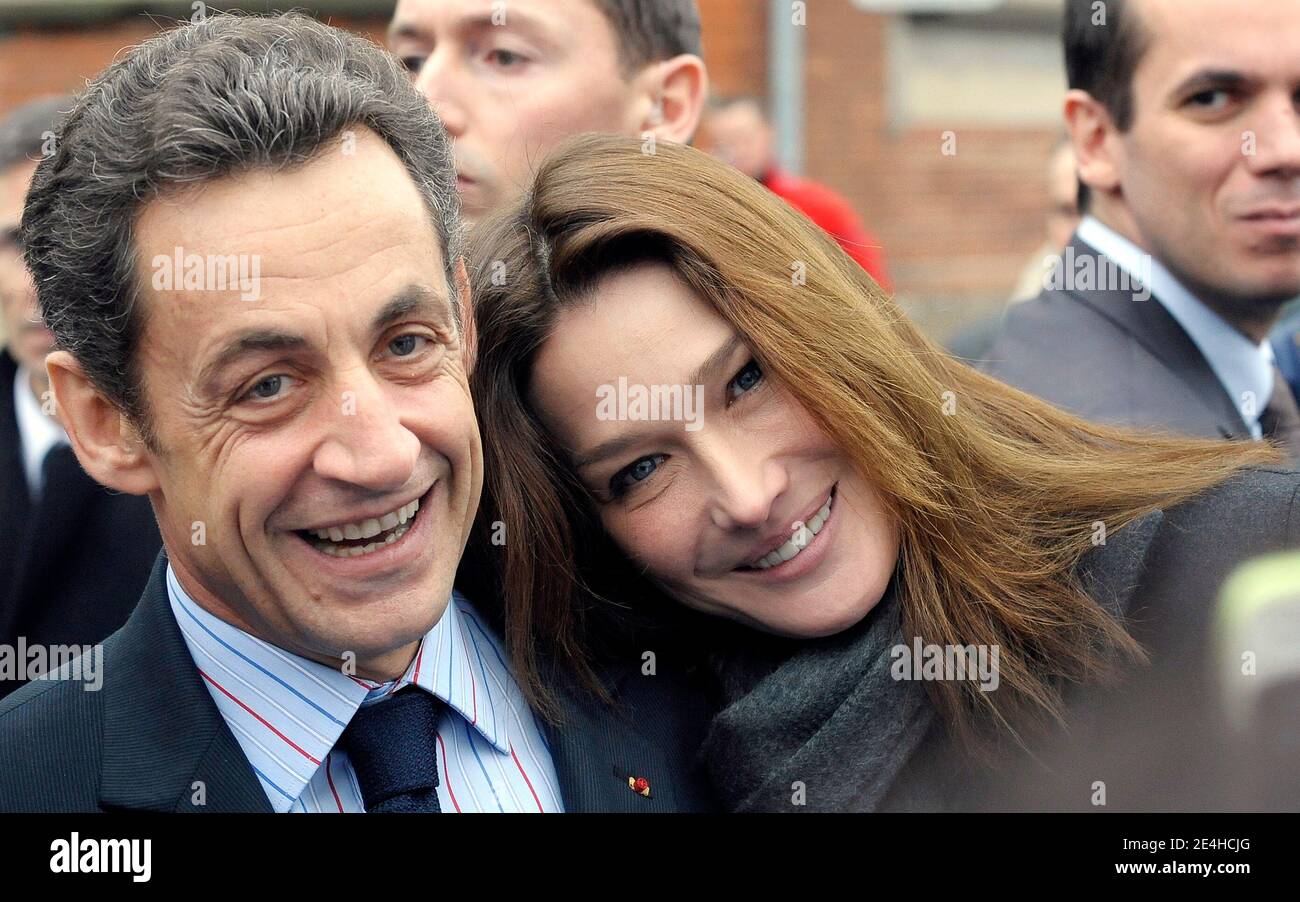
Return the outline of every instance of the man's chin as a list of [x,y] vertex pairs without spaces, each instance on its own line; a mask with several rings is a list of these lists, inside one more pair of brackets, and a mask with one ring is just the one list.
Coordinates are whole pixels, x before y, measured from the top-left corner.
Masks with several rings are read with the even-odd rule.
[[1300,272],[1293,272],[1288,268],[1278,272],[1253,273],[1254,278],[1245,282],[1249,285],[1248,293],[1242,297],[1242,303],[1260,314],[1267,314],[1300,296]]
[[495,192],[489,190],[485,184],[478,182],[458,182],[457,190],[460,206],[460,219],[468,228],[472,228],[489,215],[500,201]]
[[299,638],[308,651],[306,656],[331,667],[344,666],[370,667],[380,660],[394,666],[398,676],[409,660],[414,648],[444,615],[451,594],[440,596],[431,589],[393,596],[375,593],[363,603],[352,597],[327,596],[314,600],[312,609],[297,613]]

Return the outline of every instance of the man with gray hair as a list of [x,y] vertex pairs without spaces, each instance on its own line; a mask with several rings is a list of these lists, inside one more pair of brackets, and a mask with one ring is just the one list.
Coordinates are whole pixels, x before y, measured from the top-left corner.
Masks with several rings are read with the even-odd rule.
[[482,486],[482,452],[466,374],[473,343],[467,279],[457,249],[456,177],[447,135],[394,60],[368,41],[299,16],[217,16],[160,34],[114,63],[82,94],[61,130],[55,153],[39,167],[23,220],[23,237],[44,315],[60,346],[47,360],[54,393],[79,460],[101,483],[151,499],[165,544],[136,613],[104,646],[103,689],[89,694],[67,681],[28,686],[0,705],[0,810],[331,811],[655,811],[708,807],[689,752],[704,723],[693,689],[661,662],[655,680],[631,678],[641,659],[610,662],[610,690],[628,709],[610,712],[587,697],[558,691],[564,729],[533,716],[487,619],[452,587]]
[[[0,119],[0,308],[6,344],[0,355],[0,699],[45,669],[36,659],[55,646],[81,649],[104,639],[124,623],[138,600],[161,543],[147,499],[111,492],[93,481],[78,464],[52,405],[44,359],[55,344],[38,311],[35,286],[23,261],[19,226],[25,197],[38,160],[53,152],[56,123],[73,102],[71,97],[49,97],[27,103]],[[6,652],[14,659],[14,667],[3,665]]]

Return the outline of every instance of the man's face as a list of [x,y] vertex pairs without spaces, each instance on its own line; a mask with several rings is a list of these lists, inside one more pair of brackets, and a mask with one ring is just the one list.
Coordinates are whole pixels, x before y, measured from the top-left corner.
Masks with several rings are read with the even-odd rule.
[[1245,316],[1300,293],[1300,8],[1293,0],[1146,0],[1133,6],[1151,42],[1134,76],[1135,118],[1130,131],[1118,136],[1118,183],[1146,249],[1172,269],[1195,293],[1215,295]]
[[1078,184],[1077,167],[1073,149],[1068,143],[1059,147],[1053,154],[1049,163],[1048,193],[1049,207],[1047,222],[1047,233],[1050,246],[1054,249],[1062,249],[1068,244],[1080,221],[1078,206]]
[[708,113],[703,124],[701,148],[753,178],[761,178],[772,164],[772,135],[760,109],[752,103],[740,102]]
[[428,98],[454,140],[464,216],[472,222],[526,188],[538,164],[552,147],[571,136],[588,132],[637,134],[648,111],[642,108],[644,97],[622,69],[617,34],[593,0],[511,0],[507,5],[484,0],[399,0],[390,30],[389,47],[410,71],[414,83]]
[[[215,614],[290,651],[331,663],[355,652],[359,673],[399,670],[445,608],[479,497],[482,478],[481,448],[437,236],[411,178],[386,143],[363,129],[353,147],[332,146],[302,167],[286,172],[253,171],[147,204],[137,223],[137,267],[147,297],[138,360],[158,450],[146,452],[158,486],[151,494],[170,557],[186,589]],[[256,284],[165,290],[178,248],[181,255],[235,255],[242,272],[257,274]]]
[[33,162],[23,162],[0,172],[0,298],[7,346],[14,359],[39,377],[44,374],[44,358],[54,347],[54,338],[41,322],[34,284],[25,265],[17,238],[26,193],[37,164]]

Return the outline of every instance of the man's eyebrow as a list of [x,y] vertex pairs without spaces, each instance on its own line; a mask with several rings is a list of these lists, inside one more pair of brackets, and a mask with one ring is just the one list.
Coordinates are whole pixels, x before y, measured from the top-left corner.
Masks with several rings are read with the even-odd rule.
[[[519,32],[542,40],[551,33],[544,21],[526,12],[510,9],[503,24],[497,24],[492,13],[473,14],[457,20],[453,26],[456,33],[463,33],[496,29],[505,32]],[[403,38],[418,40],[429,40],[430,36],[427,30],[412,21],[395,22],[388,31],[388,42]]]
[[378,332],[398,321],[415,313],[420,313],[442,324],[450,326],[450,310],[447,301],[428,287],[413,284],[405,287],[392,297],[372,320],[372,331]]
[[[708,356],[704,362],[693,371],[686,384],[690,386],[706,384],[716,376],[716,372],[729,360],[743,343],[741,336],[735,335]],[[574,459],[574,468],[580,470],[624,452],[638,441],[640,437],[633,435],[624,435],[602,442],[586,453]]]
[[425,32],[418,26],[411,22],[395,22],[390,27],[387,34],[387,42],[392,43],[395,39],[402,38],[408,38],[417,40],[425,38]]
[[280,351],[301,350],[311,345],[306,338],[298,334],[271,329],[255,329],[237,333],[225,342],[213,358],[201,368],[197,382],[199,386],[209,387],[221,371],[239,359],[248,355],[270,351]]
[[1251,83],[1251,79],[1242,73],[1233,70],[1217,69],[1205,69],[1195,72],[1178,84],[1173,93],[1178,96],[1195,94],[1205,90],[1218,88],[1225,89],[1240,88]]

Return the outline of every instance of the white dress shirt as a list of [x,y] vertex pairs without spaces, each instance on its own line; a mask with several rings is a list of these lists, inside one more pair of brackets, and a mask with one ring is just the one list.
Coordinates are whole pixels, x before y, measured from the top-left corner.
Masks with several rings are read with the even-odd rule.
[[446,704],[434,738],[440,784],[437,789],[441,812],[562,812],[563,803],[546,738],[512,676],[499,641],[462,595],[454,593],[442,617],[422,640],[417,654],[400,679],[378,684],[281,649],[214,616],[186,594],[169,563],[166,578],[171,607],[199,673],[217,707],[244,752],[276,812],[317,813],[364,812],[362,794],[346,752],[337,744],[356,711],[408,686],[431,693]]
[[67,436],[59,421],[43,413],[41,403],[32,392],[30,373],[25,367],[19,366],[14,379],[15,413],[22,451],[23,466],[33,502],[40,497],[43,489],[43,471],[44,461],[49,451],[61,444],[69,444]]
[[1076,231],[1076,237],[1110,259],[1133,279],[1145,285],[1194,342],[1231,398],[1257,440],[1264,434],[1259,419],[1272,396],[1274,356],[1268,340],[1256,344],[1194,296],[1154,257],[1092,216],[1086,216]]

